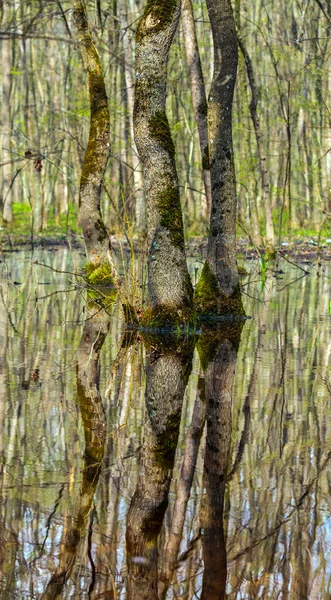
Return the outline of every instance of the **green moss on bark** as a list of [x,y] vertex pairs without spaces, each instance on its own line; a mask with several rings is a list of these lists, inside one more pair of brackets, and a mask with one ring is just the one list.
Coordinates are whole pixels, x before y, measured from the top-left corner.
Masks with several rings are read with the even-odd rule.
[[216,276],[212,272],[207,262],[205,262],[200,277],[199,281],[195,289],[194,298],[194,302],[197,313],[201,317],[234,316],[244,316],[245,312],[243,307],[239,283],[230,297],[226,295],[220,289]]
[[157,204],[157,208],[160,214],[160,225],[168,230],[172,243],[177,247],[184,251],[184,239],[182,215],[179,194],[177,187],[168,187],[161,192]]
[[136,42],[140,43],[146,34],[151,33],[154,34],[165,29],[171,24],[175,12],[178,6],[178,0],[148,0],[145,9],[144,13],[138,25],[136,36]]
[[244,323],[243,321],[233,321],[225,324],[219,324],[215,327],[204,323],[202,326],[202,333],[199,337],[197,343],[197,348],[202,370],[205,372],[209,364],[212,362],[216,355],[217,351],[221,344],[228,340],[236,351],[239,347],[241,334]]
[[95,285],[101,285],[114,286],[115,284],[113,273],[111,267],[108,262],[104,262],[100,263],[88,263],[85,267],[87,278],[88,283]]
[[173,332],[182,333],[195,331],[197,323],[197,316],[194,309],[186,307],[179,309],[167,306],[147,307],[143,314],[140,325],[143,328],[157,332]]
[[150,132],[153,138],[168,152],[170,156],[174,158],[175,154],[175,149],[171,134],[170,128],[166,113],[165,111],[158,111],[150,118],[149,122],[149,126]]

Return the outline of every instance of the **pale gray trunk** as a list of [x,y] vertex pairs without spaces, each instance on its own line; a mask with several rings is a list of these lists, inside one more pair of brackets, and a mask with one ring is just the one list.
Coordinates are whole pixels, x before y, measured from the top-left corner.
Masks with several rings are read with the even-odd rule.
[[127,99],[130,123],[130,131],[132,155],[133,181],[134,188],[135,208],[136,225],[139,238],[144,239],[146,234],[146,209],[144,193],[144,186],[141,166],[138,153],[134,139],[133,117],[134,103],[134,82],[132,60],[132,54],[126,8],[126,4],[123,0],[120,5],[119,13],[122,32],[122,41],[124,53],[125,65],[125,69],[124,73],[126,83]]
[[208,216],[210,216],[212,197],[210,167],[208,139],[207,102],[204,80],[200,58],[199,50],[194,21],[194,14],[191,0],[182,0],[182,22],[185,50],[189,70],[192,101],[195,119],[198,127],[202,164],[202,173],[205,191]]
[[185,255],[183,225],[178,180],[175,159],[175,151],[165,110],[167,91],[167,70],[169,51],[178,22],[180,10],[180,0],[165,4],[162,0],[155,0],[148,3],[145,12],[138,25],[136,40],[136,76],[134,118],[135,140],[144,171],[145,188],[147,208],[148,244],[148,278],[149,298],[152,309],[157,313],[163,309],[176,311],[192,305],[192,287],[188,272]]
[[[2,44],[2,95],[1,118],[1,159],[4,164],[2,168],[2,185],[1,194],[3,209],[3,219],[5,223],[10,223],[13,221],[12,198],[12,177],[11,152],[11,112],[10,108],[11,92],[11,39],[3,39]],[[4,18],[7,11],[5,11],[6,3],[4,6]]]

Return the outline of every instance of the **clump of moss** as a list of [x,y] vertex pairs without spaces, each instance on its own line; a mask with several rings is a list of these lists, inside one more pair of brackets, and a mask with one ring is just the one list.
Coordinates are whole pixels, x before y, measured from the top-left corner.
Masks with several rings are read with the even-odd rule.
[[113,275],[112,270],[108,262],[103,262],[99,263],[88,263],[85,267],[87,278],[88,283],[95,285],[101,285],[114,286],[114,279]]
[[[178,0],[148,0],[145,9],[144,13],[138,25],[136,36],[136,42],[139,44],[146,34],[150,33],[156,33],[165,29],[172,22],[174,14],[178,6]],[[153,20],[150,24],[148,19],[149,15]]]
[[196,330],[197,320],[197,316],[194,309],[187,307],[180,309],[167,306],[158,306],[154,307],[147,307],[144,312],[140,324],[143,329],[152,330],[158,332],[166,332],[189,333]]
[[244,277],[248,275],[249,274],[245,267],[241,266],[243,265],[238,265],[238,271],[239,277]]
[[167,117],[165,110],[156,112],[149,120],[150,133],[169,154],[173,159],[175,155],[175,149],[171,134],[169,123]]
[[168,230],[172,243],[184,251],[184,239],[182,215],[179,196],[179,190],[175,187],[167,187],[160,195],[157,204],[157,208],[160,214],[160,225]]
[[199,281],[195,289],[194,298],[195,307],[198,315],[206,318],[210,317],[225,316],[244,316],[245,312],[243,307],[239,283],[235,288],[232,295],[228,296],[223,293],[220,288],[216,277],[212,272],[206,260],[203,267]]

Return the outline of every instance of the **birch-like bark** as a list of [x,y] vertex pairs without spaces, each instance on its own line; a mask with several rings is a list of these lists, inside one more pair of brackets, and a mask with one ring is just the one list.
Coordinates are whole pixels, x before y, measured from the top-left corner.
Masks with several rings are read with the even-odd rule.
[[147,209],[148,244],[148,285],[151,310],[145,318],[150,322],[166,313],[170,321],[176,319],[186,321],[185,309],[192,307],[193,291],[186,263],[182,214],[180,202],[179,186],[176,168],[174,146],[166,113],[167,79],[167,71],[169,51],[178,23],[180,11],[180,0],[150,0],[139,23],[136,38],[136,77],[134,115],[134,126],[135,140],[143,168],[144,174]]
[[208,127],[207,114],[208,108],[204,81],[197,38],[196,34],[193,9],[191,0],[182,0],[182,22],[185,50],[189,71],[192,102],[193,106],[194,114],[198,129],[201,155],[202,161],[202,173],[206,197],[208,216],[210,216],[212,197],[209,153],[208,136]]
[[207,257],[196,290],[195,297],[197,310],[203,314],[243,314],[243,310],[236,257],[236,211],[237,199],[232,137],[232,109],[238,59],[238,45],[234,19],[230,0],[207,0],[207,4],[214,45],[214,73],[209,97],[208,110],[209,139],[212,192],[212,202]]
[[82,228],[87,252],[88,264],[88,275],[93,274],[93,283],[114,283],[117,288],[121,285],[112,257],[110,238],[102,217],[100,203],[103,179],[110,152],[110,122],[107,96],[100,58],[96,49],[89,29],[86,10],[83,1],[72,1],[73,16],[77,39],[88,77],[90,105],[90,131],[81,174],[79,197],[79,218]]

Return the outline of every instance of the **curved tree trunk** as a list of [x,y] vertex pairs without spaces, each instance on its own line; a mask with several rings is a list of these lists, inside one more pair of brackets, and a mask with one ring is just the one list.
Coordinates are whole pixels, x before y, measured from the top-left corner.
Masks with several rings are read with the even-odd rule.
[[203,314],[244,314],[241,297],[236,257],[236,187],[232,137],[232,108],[238,58],[238,45],[234,19],[230,0],[207,0],[207,4],[214,44],[214,73],[209,98],[208,113],[212,192],[212,203],[207,256],[196,290],[195,296],[197,311]]
[[210,216],[211,204],[212,198],[208,137],[207,104],[205,87],[197,38],[195,28],[192,0],[182,0],[182,22],[185,51],[189,70],[191,91],[194,114],[198,129],[201,155],[202,159],[202,173],[205,191],[208,216]]
[[183,225],[174,146],[166,113],[167,77],[167,68],[169,51],[178,22],[180,11],[180,0],[149,0],[137,30],[135,105],[134,103],[134,127],[135,139],[144,172],[147,212],[148,244],[148,278],[150,309],[145,315],[146,324],[162,327],[184,322],[191,318],[193,291],[187,267],[185,255]]
[[114,284],[118,289],[120,282],[111,254],[111,246],[110,239],[101,214],[100,201],[103,178],[109,157],[110,151],[110,124],[108,102],[100,59],[89,31],[86,10],[83,2],[73,0],[73,17],[77,35],[77,39],[88,77],[90,104],[90,132],[81,174],[79,197],[79,219],[82,227],[88,258],[87,272],[93,283],[101,283]]

